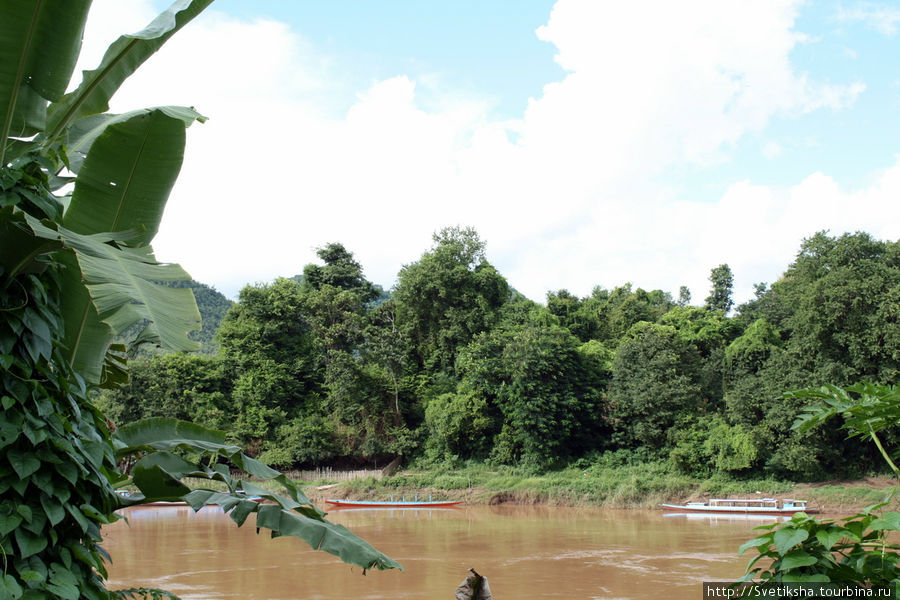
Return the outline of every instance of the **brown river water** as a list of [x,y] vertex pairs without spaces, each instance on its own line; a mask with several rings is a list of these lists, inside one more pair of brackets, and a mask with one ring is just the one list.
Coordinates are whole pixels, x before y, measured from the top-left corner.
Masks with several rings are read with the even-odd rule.
[[288,537],[272,539],[266,533],[256,534],[251,517],[241,529],[217,508],[206,508],[196,515],[188,507],[145,507],[122,511],[128,520],[104,527],[104,546],[112,556],[110,590],[141,586],[166,589],[188,600],[450,599],[471,566],[488,578],[495,600],[567,598],[572,599],[701,600],[701,582],[732,580],[742,575],[753,550],[738,558],[736,548],[756,535],[752,527],[769,522],[763,517],[666,516],[660,511],[580,509],[548,507],[481,506],[452,509],[341,510],[330,513],[329,519],[345,525],[404,566],[405,571],[373,571],[363,576],[361,568],[347,566],[331,555],[310,550],[302,541]]

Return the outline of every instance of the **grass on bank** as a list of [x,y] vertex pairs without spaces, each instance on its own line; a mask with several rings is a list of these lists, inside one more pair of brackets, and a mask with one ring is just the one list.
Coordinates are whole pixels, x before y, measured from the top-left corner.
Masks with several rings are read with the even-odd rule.
[[540,504],[575,506],[596,506],[614,508],[649,508],[665,501],[704,495],[724,495],[759,491],[769,494],[787,492],[791,483],[765,480],[739,481],[716,478],[702,481],[692,477],[675,473],[663,462],[606,467],[570,468],[537,474],[510,467],[495,467],[484,465],[471,465],[457,469],[432,468],[427,470],[405,471],[391,477],[358,479],[339,486],[340,493],[349,498],[386,500],[394,497],[432,494],[435,499],[457,498],[480,504],[495,503]]
[[[461,499],[472,504],[502,503],[615,508],[656,508],[658,503],[715,497],[743,496],[756,497],[796,497],[810,501],[810,507],[826,512],[854,511],[883,501],[890,491],[900,492],[900,488],[888,481],[875,485],[865,481],[836,484],[803,484],[773,479],[739,479],[722,476],[700,479],[673,472],[667,463],[662,461],[637,464],[593,466],[586,469],[570,468],[539,474],[530,473],[517,468],[471,464],[461,468],[432,468],[406,471],[380,479],[369,477],[342,483],[319,494],[312,485],[307,489],[311,497],[333,497],[378,500],[413,498],[417,493],[420,499]],[[894,493],[899,498],[891,500],[891,509],[900,508],[900,493]]]
[[[887,478],[871,478],[849,482],[797,483],[769,478],[743,479],[719,475],[704,479],[678,473],[665,460],[627,463],[600,460],[588,465],[579,464],[562,469],[538,474],[521,468],[470,463],[460,467],[416,466],[388,477],[365,477],[343,482],[326,478],[314,481],[303,481],[304,491],[312,500],[318,502],[331,497],[354,499],[385,500],[417,497],[421,500],[459,499],[471,504],[539,504],[561,506],[619,508],[656,508],[659,503],[718,497],[796,497],[810,502],[810,507],[832,513],[852,512],[883,501],[890,491],[896,492],[889,505],[892,510],[900,509],[900,488]],[[278,494],[281,487],[270,482],[255,483]],[[187,484],[209,486],[210,482],[198,481]]]

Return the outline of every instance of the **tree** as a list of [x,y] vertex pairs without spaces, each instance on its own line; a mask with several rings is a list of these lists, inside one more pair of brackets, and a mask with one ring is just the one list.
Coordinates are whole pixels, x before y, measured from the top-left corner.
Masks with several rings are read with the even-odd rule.
[[711,270],[709,279],[712,284],[710,294],[705,301],[707,309],[712,310],[718,310],[726,314],[730,311],[733,305],[732,292],[733,294],[733,276],[730,267],[726,264],[722,264]]
[[676,306],[659,318],[660,324],[673,326],[682,339],[696,347],[700,356],[699,378],[703,397],[710,401],[717,403],[721,401],[724,393],[723,382],[726,346],[739,334],[739,325],[732,319],[726,318],[723,313],[692,306]]
[[500,307],[509,300],[510,292],[507,282],[484,258],[484,243],[473,228],[448,227],[433,235],[434,246],[417,261],[401,268],[393,297],[396,303],[397,326],[411,344],[417,364],[432,372],[442,370],[453,372],[457,351],[479,333],[490,329],[497,321]]
[[582,341],[586,342],[597,337],[600,329],[599,317],[596,311],[591,309],[590,304],[586,300],[581,300],[566,290],[560,290],[556,292],[547,292],[547,307],[551,314],[557,316],[561,325]]
[[[141,33],[119,38],[110,47],[96,70],[85,72],[81,86],[65,94],[77,57],[90,2],[70,0],[50,2],[25,1],[4,4],[0,18],[0,195],[0,347],[2,415],[0,419],[0,544],[4,557],[0,596],[12,598],[108,598],[99,526],[116,518],[113,511],[126,504],[154,499],[187,498],[196,509],[209,501],[223,506],[239,525],[251,511],[259,514],[257,525],[279,534],[296,535],[365,568],[400,566],[325,518],[290,481],[224,443],[217,433],[168,421],[113,432],[89,398],[94,387],[121,384],[126,376],[123,348],[111,347],[113,337],[145,318],[149,323],[135,341],[154,340],[173,349],[196,349],[186,334],[199,326],[199,315],[190,291],[157,283],[189,279],[180,267],[157,263],[149,245],[157,230],[166,199],[181,166],[186,127],[202,117],[195,110],[176,106],[139,110],[121,115],[106,114],[107,102],[122,82],[170,37],[210,3],[206,0],[178,2]],[[187,474],[223,481],[231,491],[254,489],[251,483],[232,479],[216,456],[239,468],[279,481],[289,497],[275,497],[271,508],[251,507],[235,496],[204,492],[195,494],[178,481]],[[133,451],[143,454],[130,479],[118,470],[118,460]],[[113,485],[128,482],[144,492],[130,502],[115,493]],[[190,448],[204,463],[194,465],[169,451]],[[58,195],[72,179],[63,169],[75,174],[74,189],[64,203]]]
[[831,382],[841,386],[862,378],[878,383],[894,382],[900,375],[900,248],[900,243],[879,241],[864,233],[846,234],[833,239],[821,231],[803,242],[800,252],[781,280],[773,284],[773,293],[780,309],[772,323],[789,334],[791,347],[808,359],[806,368],[816,374],[817,383]]
[[229,403],[230,394],[229,383],[224,374],[221,361],[208,356],[182,353],[168,353],[129,362],[129,382],[113,389],[102,390],[96,404],[109,419],[119,426],[150,417],[166,417],[192,421],[203,426],[215,429],[225,429],[232,421]]
[[352,253],[348,251],[342,244],[333,242],[317,250],[317,255],[325,264],[324,266],[309,264],[304,267],[302,279],[304,288],[319,290],[324,286],[330,286],[355,293],[364,304],[375,300],[379,294],[376,286],[364,278],[361,265],[354,258]]
[[[604,375],[600,361],[581,349],[580,341],[560,326],[530,322],[522,324],[505,323],[491,331],[480,334],[459,354],[458,367],[461,381],[456,394],[438,400],[440,409],[429,404],[426,415],[433,433],[441,439],[440,444],[462,458],[478,457],[485,450],[484,437],[494,435],[491,454],[497,462],[520,463],[533,467],[545,467],[563,458],[574,456],[595,448],[603,439],[602,414],[599,388]],[[456,441],[445,438],[462,427],[457,422],[480,432],[473,440],[469,433]],[[459,409],[462,413],[448,422],[444,406]]]
[[608,391],[609,414],[615,431],[613,440],[622,447],[644,447],[655,450],[666,446],[668,430],[681,423],[688,422],[701,412],[701,387],[698,381],[699,354],[696,347],[682,339],[674,327],[643,322],[636,324],[620,344],[613,365],[612,379]]
[[690,289],[686,286],[680,286],[679,290],[679,294],[677,304],[683,307],[689,305],[691,300],[691,294]]

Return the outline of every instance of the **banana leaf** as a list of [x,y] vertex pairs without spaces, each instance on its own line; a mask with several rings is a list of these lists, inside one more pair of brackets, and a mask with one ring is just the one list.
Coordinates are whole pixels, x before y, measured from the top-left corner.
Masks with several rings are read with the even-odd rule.
[[80,141],[89,149],[82,164],[78,164],[78,175],[72,197],[62,222],[64,227],[77,233],[90,234],[131,230],[140,233],[129,242],[138,246],[148,245],[157,232],[166,202],[182,166],[185,141],[185,127],[202,116],[191,109],[175,107],[136,111],[125,118],[116,119],[114,115],[96,124]]
[[109,46],[98,68],[84,72],[82,81],[78,88],[51,104],[48,110],[46,130],[47,134],[42,140],[47,147],[58,139],[72,122],[85,116],[107,112],[108,101],[126,79],[132,74],[174,34],[206,8],[213,0],[179,0],[138,33],[121,36]]
[[[74,251],[81,280],[101,321],[116,335],[144,318],[151,321],[144,336],[167,348],[186,351],[196,350],[200,345],[188,339],[187,332],[200,328],[200,316],[190,288],[169,288],[157,282],[190,280],[188,274],[178,265],[157,263],[149,246],[133,247],[124,244],[141,238],[141,234],[127,233],[83,235],[49,222],[40,222],[26,214],[27,223],[38,237],[61,241],[66,248]],[[77,356],[81,352],[96,356],[93,362],[102,364],[109,345],[98,338],[79,336],[67,339],[70,352]],[[76,322],[89,322],[89,311],[86,310]]]
[[89,0],[21,0],[14,2],[4,2],[3,17],[0,21],[0,56],[5,57],[0,63],[0,144],[0,166],[19,155],[28,145],[7,138],[11,136],[28,138],[44,129],[48,102],[59,99],[65,92],[79,54],[83,30],[90,4]]

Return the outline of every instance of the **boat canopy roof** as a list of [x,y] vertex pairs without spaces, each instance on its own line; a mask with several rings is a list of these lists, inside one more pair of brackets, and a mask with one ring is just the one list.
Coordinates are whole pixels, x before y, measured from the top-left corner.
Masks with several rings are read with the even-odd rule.
[[[765,506],[770,505],[776,507],[780,500],[773,498],[735,498],[729,499],[715,498],[709,500],[709,506]],[[805,506],[808,502],[804,500],[788,499],[783,499],[782,503],[794,506]]]

